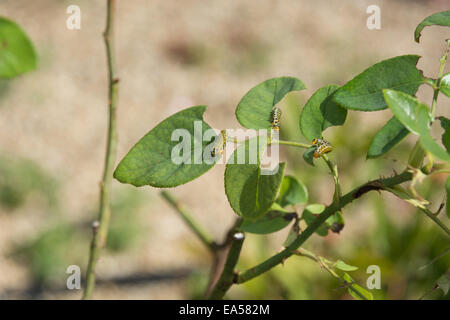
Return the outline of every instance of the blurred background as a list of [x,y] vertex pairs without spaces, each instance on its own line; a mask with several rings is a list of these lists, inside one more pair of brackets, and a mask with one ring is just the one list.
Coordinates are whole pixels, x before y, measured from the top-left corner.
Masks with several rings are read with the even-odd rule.
[[[420,45],[414,42],[413,33],[417,24],[430,14],[449,9],[447,1],[316,0],[202,1],[135,0],[118,2],[116,22],[116,45],[120,90],[118,117],[119,134],[118,161],[145,134],[164,118],[184,108],[195,105],[208,105],[205,120],[215,128],[238,128],[234,110],[241,97],[253,86],[267,79],[280,76],[293,76],[301,79],[309,89],[288,95],[281,103],[283,113],[281,138],[305,142],[298,127],[298,118],[303,105],[315,90],[330,83],[343,84],[374,63],[397,55],[420,54],[419,66],[427,77],[437,77],[439,61],[450,33],[449,28],[429,27],[423,31]],[[84,275],[86,269],[92,223],[97,217],[100,181],[103,169],[107,124],[107,68],[102,33],[105,26],[106,1],[71,0],[0,0],[0,15],[16,21],[31,38],[39,57],[38,69],[9,81],[0,81],[0,299],[79,299],[82,291],[66,289],[66,267],[79,264]],[[138,188],[113,181],[111,230],[97,270],[99,282],[93,298],[116,299],[201,299],[207,284],[211,260],[207,251],[159,195],[160,190],[149,187]],[[360,269],[351,273],[353,278],[365,286],[368,275],[365,268],[374,264],[381,267],[381,290],[371,290],[376,299],[417,299],[427,293],[426,299],[446,299],[441,290],[432,290],[437,279],[450,268],[450,253],[429,264],[449,247],[449,241],[438,227],[411,206],[390,195],[373,192],[343,209],[346,224],[340,234],[331,233],[325,237],[314,235],[303,247],[332,260],[340,259]],[[404,168],[415,138],[411,135],[381,159],[365,160],[368,147],[375,133],[391,116],[389,110],[373,113],[349,112],[345,126],[328,129],[324,135],[336,148],[329,156],[338,166],[344,193],[367,180],[389,175]],[[232,288],[227,297],[239,299],[350,299],[346,289],[316,263],[302,257],[292,257],[260,278]],[[171,191],[218,241],[236,218],[224,194],[223,179],[224,165],[218,165],[198,179]],[[333,181],[323,163],[312,168],[302,160],[302,150],[281,148],[282,159],[287,160],[287,172],[307,184],[311,203],[330,204],[333,194]],[[288,232],[287,228],[269,236],[248,235],[238,267],[242,271],[279,251]],[[444,198],[445,175],[434,175],[423,182],[418,191],[438,208]],[[66,8],[73,3],[81,8],[81,30],[68,30]],[[381,7],[381,30],[368,30],[366,8],[372,4]],[[438,102],[438,115],[450,115],[450,101],[442,96]],[[418,92],[419,99],[430,104],[432,89],[423,85]],[[435,138],[441,135],[440,127],[436,125]],[[448,225],[449,221],[442,212],[440,218]]]

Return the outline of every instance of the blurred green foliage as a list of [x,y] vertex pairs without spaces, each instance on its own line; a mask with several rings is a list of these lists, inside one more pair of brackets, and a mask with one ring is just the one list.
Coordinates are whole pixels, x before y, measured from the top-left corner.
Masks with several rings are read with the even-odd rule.
[[[65,221],[62,217],[47,223],[51,226],[39,232],[31,239],[17,244],[11,253],[14,258],[28,268],[32,279],[31,283],[40,286],[64,286],[66,277],[65,270],[70,265],[79,265],[82,269],[86,262],[92,232],[91,223],[75,224]],[[138,245],[139,239],[143,236],[145,229],[142,223],[139,211],[143,202],[143,194],[126,187],[113,191],[111,226],[106,248],[109,253],[119,253]]]
[[16,209],[24,204],[29,196],[35,194],[45,199],[49,208],[53,208],[57,205],[58,199],[57,194],[58,184],[56,180],[36,163],[30,160],[9,155],[0,155],[0,205],[8,210]]
[[198,67],[204,65],[211,57],[210,53],[207,48],[202,42],[192,41],[188,41],[181,40],[166,44],[165,51],[166,55],[173,61],[177,62],[184,66],[189,67]]
[[33,239],[20,244],[13,250],[13,255],[29,269],[32,279],[31,283],[39,286],[54,285],[57,283],[61,286],[64,282],[66,269],[69,265],[78,264],[83,261],[85,253],[79,245],[87,245],[84,235],[79,233],[73,226],[65,223],[58,223],[53,226],[41,232]]
[[117,193],[111,204],[112,216],[109,229],[106,248],[113,252],[120,252],[137,245],[141,237],[146,230],[140,221],[139,210],[144,203],[144,196],[139,192],[125,188],[127,190]]

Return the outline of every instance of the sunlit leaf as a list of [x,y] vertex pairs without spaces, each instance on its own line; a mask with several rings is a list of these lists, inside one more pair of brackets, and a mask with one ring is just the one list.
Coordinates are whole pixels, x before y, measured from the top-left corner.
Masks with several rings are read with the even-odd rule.
[[356,283],[354,281],[351,276],[346,273],[344,273],[344,279],[349,286],[348,289],[349,294],[355,299],[358,300],[373,300],[373,295],[367,290],[362,287]]
[[431,116],[428,107],[422,104],[420,104],[417,111],[418,127],[420,139],[420,142],[423,148],[430,152],[431,154],[444,161],[450,162],[450,153],[446,150],[441,147],[434,139],[431,135],[430,129],[431,121]]
[[385,89],[383,92],[386,102],[397,119],[411,132],[419,136],[421,145],[423,148],[435,156],[445,161],[450,161],[450,154],[440,146],[431,136],[430,129],[432,118],[429,108],[424,104],[419,102],[416,98],[404,93],[398,91]]
[[447,73],[441,78],[440,87],[440,91],[448,97],[450,97],[450,72],[448,73]]
[[345,261],[339,260],[333,265],[333,266],[338,269],[342,270],[343,271],[349,271],[347,272],[358,270],[358,267],[349,265],[344,262]]
[[399,122],[405,126],[409,131],[418,135],[418,128],[417,113],[418,107],[421,103],[414,97],[408,94],[401,92],[387,89],[382,91],[387,104]]
[[36,54],[33,46],[27,35],[24,32],[16,23],[8,19],[0,17],[0,78],[10,78],[32,70],[36,68],[37,60]]

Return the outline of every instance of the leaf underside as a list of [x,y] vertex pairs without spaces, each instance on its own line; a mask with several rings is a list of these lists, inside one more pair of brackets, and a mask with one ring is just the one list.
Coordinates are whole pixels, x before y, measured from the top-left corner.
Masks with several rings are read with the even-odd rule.
[[367,158],[376,158],[386,153],[390,150],[404,138],[410,133],[396,117],[392,117],[380,130],[375,136],[372,141],[368,151]]

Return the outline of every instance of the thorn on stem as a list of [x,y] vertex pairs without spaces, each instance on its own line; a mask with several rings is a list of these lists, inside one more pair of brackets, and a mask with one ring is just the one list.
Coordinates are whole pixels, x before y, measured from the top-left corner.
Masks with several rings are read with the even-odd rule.
[[433,214],[434,216],[438,216],[441,211],[445,205],[445,202],[442,202],[439,207],[437,211],[434,213]]
[[[283,245],[278,251],[277,253],[280,253],[287,248],[285,246],[284,247]],[[286,259],[286,257],[283,257],[280,263],[281,263],[282,266],[284,266],[284,263]]]
[[360,197],[364,194],[372,190],[376,190],[378,191],[382,189],[383,187],[383,185],[378,181],[372,181],[361,187],[353,194],[353,198],[356,199]]
[[239,275],[239,270],[235,270],[233,275],[232,282],[233,283],[237,283]]
[[237,232],[239,233],[235,233],[233,236],[234,239],[237,240],[244,240],[245,236],[245,234],[241,232]]
[[94,234],[96,234],[98,231],[100,224],[98,220],[95,220],[92,224],[92,229]]

